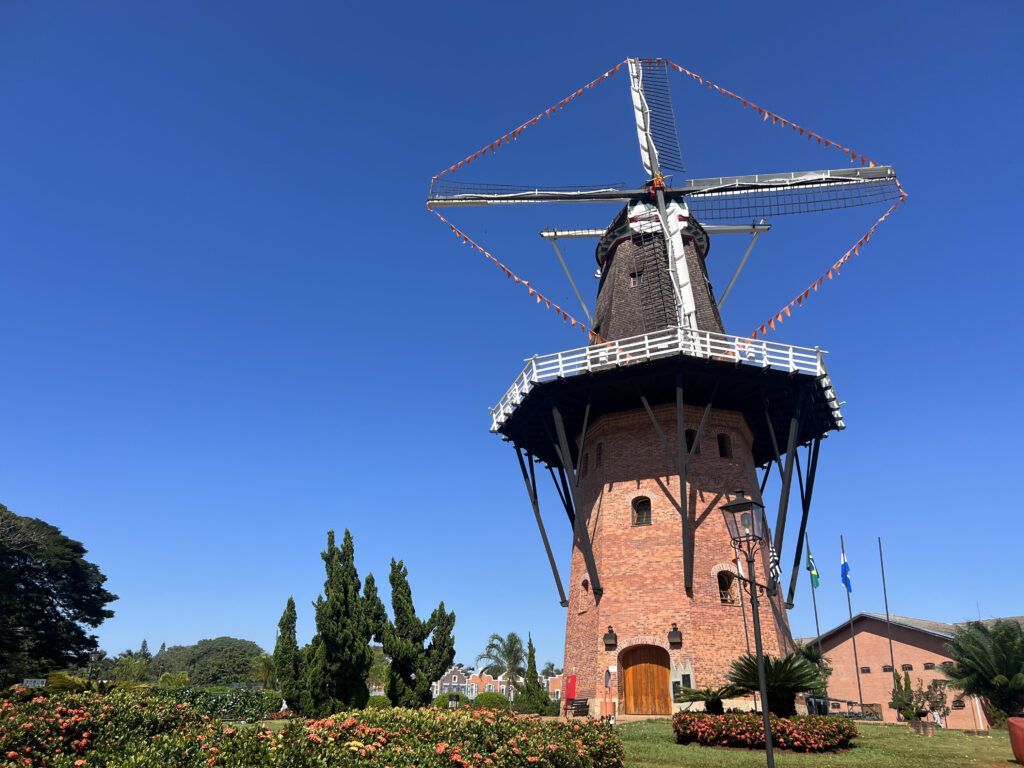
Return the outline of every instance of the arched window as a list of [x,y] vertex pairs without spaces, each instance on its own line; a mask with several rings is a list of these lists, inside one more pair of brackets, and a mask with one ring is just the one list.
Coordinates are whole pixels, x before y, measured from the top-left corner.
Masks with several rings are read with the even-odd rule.
[[578,613],[582,613],[587,611],[589,607],[589,582],[587,579],[583,579],[581,583],[578,595]]
[[685,430],[685,436],[687,447],[687,451],[693,451],[694,455],[701,455],[701,450],[698,442],[695,452],[693,449],[696,438],[696,430]]
[[632,501],[632,525],[637,526],[652,525],[651,503],[649,498],[645,497],[638,497]]
[[718,444],[719,456],[723,458],[732,458],[733,456],[730,436],[726,434],[718,434],[717,438]]
[[738,598],[735,578],[735,574],[728,571],[720,571],[717,576],[721,604],[734,605],[738,603]]
[[595,453],[595,467],[601,467],[602,463],[602,452],[603,444],[598,442]]
[[561,696],[561,691],[560,689],[556,689],[554,693],[555,693],[555,700],[560,700]]

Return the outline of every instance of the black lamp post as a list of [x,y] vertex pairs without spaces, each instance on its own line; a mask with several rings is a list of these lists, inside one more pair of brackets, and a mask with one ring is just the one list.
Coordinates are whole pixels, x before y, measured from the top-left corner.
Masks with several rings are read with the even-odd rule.
[[736,490],[736,499],[722,506],[723,513],[728,530],[736,549],[745,553],[748,566],[746,583],[750,593],[760,693],[762,706],[766,748],[767,768],[774,768],[774,758],[766,689],[765,668],[759,617],[759,609],[757,595],[758,585],[755,578],[754,563],[754,555],[765,539],[764,506],[751,499],[746,498],[744,490]]

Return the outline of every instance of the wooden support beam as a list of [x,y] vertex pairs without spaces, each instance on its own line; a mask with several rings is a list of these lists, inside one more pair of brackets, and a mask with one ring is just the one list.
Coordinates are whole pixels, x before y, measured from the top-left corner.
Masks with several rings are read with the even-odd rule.
[[797,576],[801,567],[802,548],[805,538],[806,529],[812,497],[821,438],[816,436],[809,450],[809,460],[807,474],[807,481],[805,487],[800,474],[799,460],[797,464],[798,477],[800,484],[802,508],[802,515],[790,586],[787,594],[786,607],[791,609],[794,605],[794,599],[797,582]]
[[790,421],[785,467],[783,471],[782,485],[775,531],[774,545],[777,553],[781,553],[783,543],[791,484],[792,474],[803,403],[803,391],[801,390],[797,396],[797,400]]
[[589,534],[584,523],[585,516],[578,497],[576,472],[573,465],[567,437],[562,416],[556,404],[552,403],[552,419],[554,423],[558,439],[555,448],[559,456],[562,467],[573,473],[572,481],[568,484],[573,506],[576,511],[574,523],[574,538],[576,546],[581,550],[590,578],[592,592],[597,600],[603,592],[600,582]]
[[527,452],[525,461],[518,445],[515,449],[527,491],[554,578],[562,607],[567,607],[568,603],[539,509],[539,505],[533,457]]

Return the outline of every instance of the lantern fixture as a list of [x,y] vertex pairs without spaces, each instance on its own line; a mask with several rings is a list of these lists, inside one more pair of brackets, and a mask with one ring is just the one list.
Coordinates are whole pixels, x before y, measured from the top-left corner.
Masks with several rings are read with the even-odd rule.
[[682,637],[681,633],[678,629],[677,624],[673,622],[671,626],[671,629],[668,634],[668,641],[671,647],[680,647],[682,643]]
[[735,491],[736,498],[721,507],[730,536],[734,543],[739,544],[755,543],[764,540],[764,507],[756,501],[745,496],[745,492],[741,489]]
[[606,651],[616,650],[617,645],[617,637],[613,630],[613,627],[609,624],[607,633],[604,635],[603,639]]

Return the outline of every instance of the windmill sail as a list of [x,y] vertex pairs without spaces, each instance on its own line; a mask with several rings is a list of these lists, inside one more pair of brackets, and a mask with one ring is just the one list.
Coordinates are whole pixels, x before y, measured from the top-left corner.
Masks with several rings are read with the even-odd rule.
[[661,174],[684,171],[670,91],[668,64],[664,59],[635,59],[629,59],[630,85],[642,162],[649,178]]

